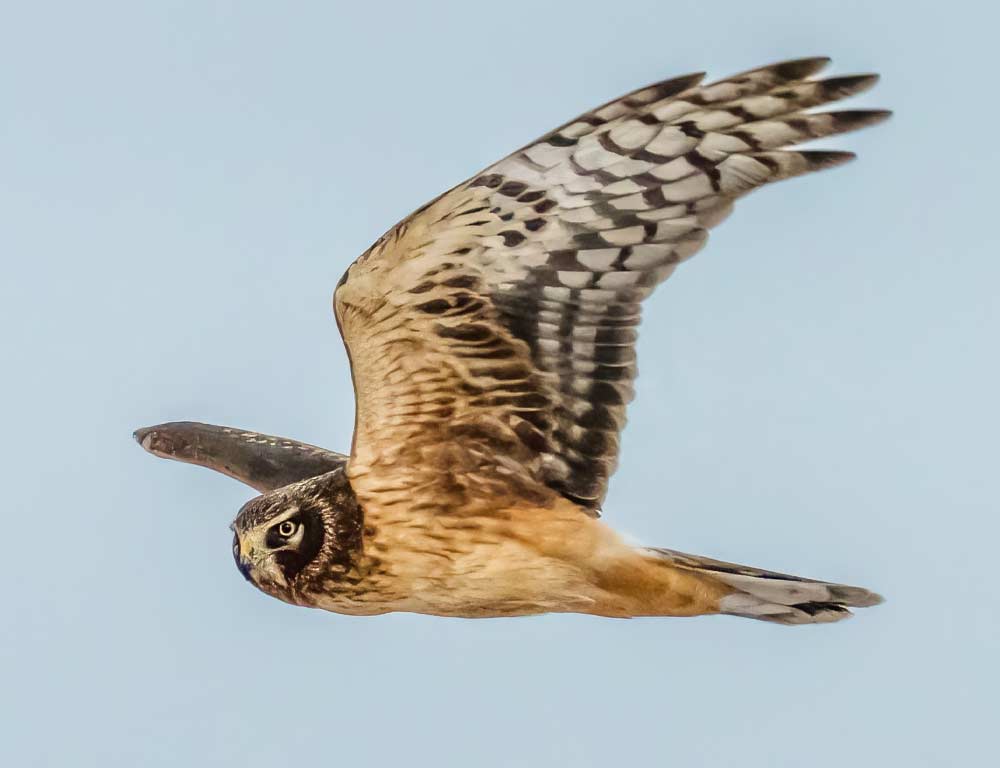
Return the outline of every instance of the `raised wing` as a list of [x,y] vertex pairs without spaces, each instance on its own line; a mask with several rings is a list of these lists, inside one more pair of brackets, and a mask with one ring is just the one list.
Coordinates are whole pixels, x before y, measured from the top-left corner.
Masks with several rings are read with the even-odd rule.
[[580,117],[513,154],[419,210],[391,230],[351,266],[335,293],[335,310],[351,359],[357,399],[356,433],[348,471],[354,484],[382,500],[453,507],[504,493],[541,498],[558,493],[591,510],[598,509],[617,460],[620,433],[636,375],[635,346],[641,301],[683,261],[703,246],[708,228],[724,218],[737,198],[765,184],[842,163],[854,156],[846,152],[789,150],[794,144],[872,124],[889,114],[882,111],[808,112],[804,110],[862,91],[877,81],[873,75],[807,79],[828,62],[818,57],[772,65],[700,87],[701,75],[681,77],[640,89]]
[[343,467],[348,460],[345,455],[288,439],[244,430],[194,422],[172,422],[136,430],[134,437],[145,450],[157,456],[207,467],[247,484],[262,493]]

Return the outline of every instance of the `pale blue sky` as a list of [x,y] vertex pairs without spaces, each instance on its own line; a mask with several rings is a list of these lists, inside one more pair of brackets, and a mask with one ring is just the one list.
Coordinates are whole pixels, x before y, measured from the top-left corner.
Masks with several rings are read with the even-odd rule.
[[[4,607],[0,621],[0,764],[15,766],[562,766],[937,766],[981,763],[993,752],[998,676],[998,319],[996,17],[979,2],[669,2],[450,3],[202,2],[3,3],[0,13],[0,321],[3,355]],[[173,419],[197,419],[281,434],[343,450],[349,446],[354,408],[347,365],[330,310],[330,292],[348,263],[393,222],[437,193],[576,113],[646,82],[703,68],[716,77],[779,59],[830,54],[834,73],[881,71],[883,84],[854,104],[895,109],[889,124],[822,144],[859,152],[849,167],[773,187],[745,201],[696,259],[682,268],[649,303],[640,348],[642,377],[605,515],[610,523],[648,543],[875,588],[889,601],[840,625],[794,629],[735,619],[613,621],[570,616],[470,622],[403,615],[359,619],[289,607],[249,588],[232,564],[228,523],[252,492],[223,476],[146,456],[129,437],[135,427]]]

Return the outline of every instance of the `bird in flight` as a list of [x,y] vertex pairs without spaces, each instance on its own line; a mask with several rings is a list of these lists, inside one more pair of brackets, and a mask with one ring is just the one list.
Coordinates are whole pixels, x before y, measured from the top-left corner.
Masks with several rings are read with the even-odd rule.
[[831,623],[882,599],[866,589],[796,577],[669,550],[630,546],[599,518],[637,373],[635,345],[642,301],[706,241],[708,230],[724,219],[740,197],[766,184],[841,164],[854,156],[849,152],[794,149],[797,144],[874,124],[889,115],[883,110],[809,111],[872,87],[876,75],[813,78],[829,60],[810,58],[773,64],[705,85],[699,73],[644,87],[577,117],[434,199],[389,230],[350,266],[333,293],[334,314],[348,352],[356,399],[355,429],[349,457],[284,438],[204,424],[180,422],[139,429],[134,436],[150,453],[222,471],[262,492],[241,509],[233,524],[233,555],[242,574],[259,589],[286,602],[359,616],[401,611],[456,617],[493,617],[568,612],[617,617],[730,614],[784,624]]

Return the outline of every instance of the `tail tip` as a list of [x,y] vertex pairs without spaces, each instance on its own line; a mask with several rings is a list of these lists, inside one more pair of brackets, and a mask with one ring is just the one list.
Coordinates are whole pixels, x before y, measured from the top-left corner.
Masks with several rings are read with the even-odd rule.
[[870,607],[878,605],[884,602],[884,597],[877,593],[864,588],[839,585],[829,585],[831,601],[851,607]]

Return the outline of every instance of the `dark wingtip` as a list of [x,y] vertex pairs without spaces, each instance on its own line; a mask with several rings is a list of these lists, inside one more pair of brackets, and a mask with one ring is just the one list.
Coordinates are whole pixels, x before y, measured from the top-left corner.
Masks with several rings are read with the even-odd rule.
[[873,72],[854,75],[845,75],[830,77],[821,81],[823,87],[828,91],[840,94],[844,96],[854,95],[870,89],[879,82],[881,76]]
[[166,458],[176,458],[175,454],[182,448],[190,443],[190,435],[192,431],[200,427],[207,426],[194,422],[168,422],[137,429],[132,434],[137,443],[145,450],[154,455]]
[[783,77],[790,79],[803,79],[818,72],[830,64],[832,58],[825,56],[816,56],[790,60],[781,62],[771,66],[775,71]]
[[884,121],[892,115],[891,110],[881,109],[858,109],[856,110],[841,110],[829,112],[837,123],[838,131],[845,132],[876,124]]
[[810,163],[810,170],[818,170],[836,167],[850,162],[856,159],[857,155],[853,151],[833,150],[803,150],[798,153]]
[[680,76],[668,81],[676,90],[673,92],[678,93],[698,85],[704,80],[707,75],[706,71],[699,71]]
[[765,73],[776,75],[783,81],[790,82],[804,79],[820,71],[830,63],[831,59],[825,56],[816,56],[782,61],[773,63],[747,70],[725,78],[724,81],[737,80],[743,77]]
[[148,451],[149,449],[149,443],[155,431],[155,427],[143,427],[135,430],[132,434],[133,439],[143,448]]

